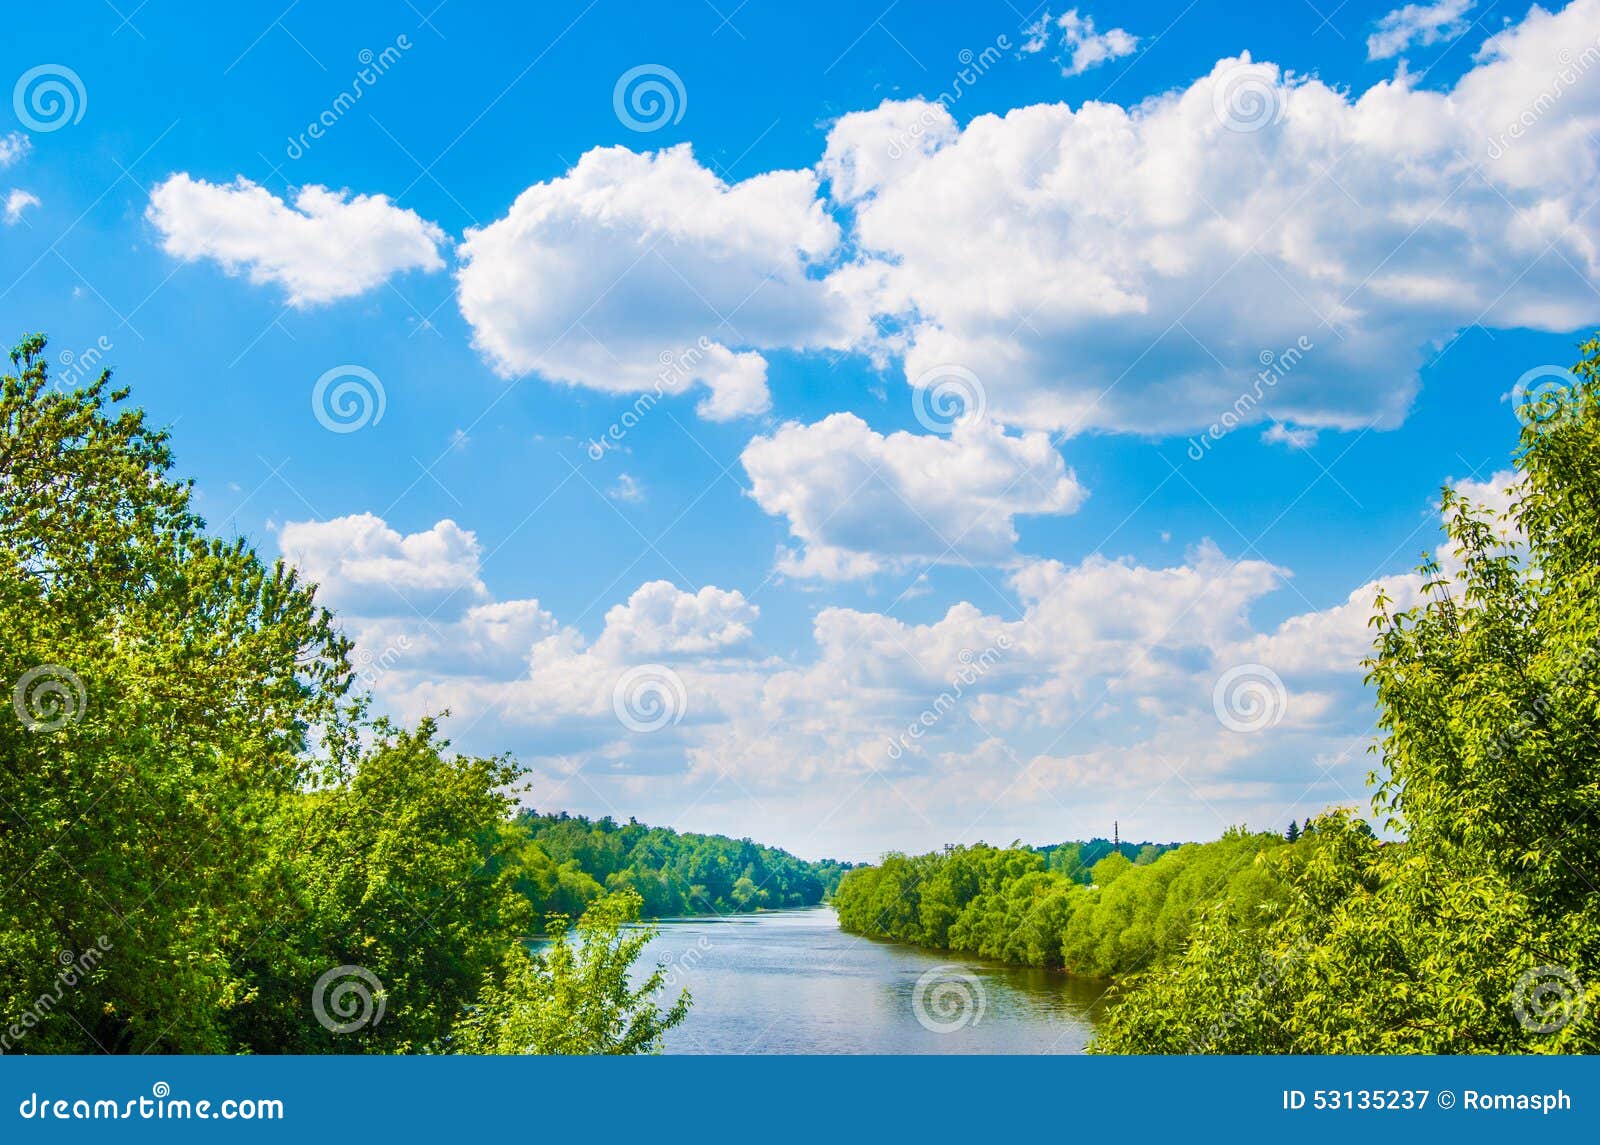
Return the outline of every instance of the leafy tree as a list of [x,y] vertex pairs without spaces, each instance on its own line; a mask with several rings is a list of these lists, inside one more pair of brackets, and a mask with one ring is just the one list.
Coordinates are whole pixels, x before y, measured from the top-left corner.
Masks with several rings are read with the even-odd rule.
[[[583,1018],[619,1005],[614,980],[638,949],[631,936],[573,962],[554,954],[532,975],[517,962],[541,906],[580,907],[599,896],[599,884],[571,863],[540,854],[511,818],[516,767],[507,759],[452,756],[429,720],[410,731],[367,716],[367,699],[352,693],[348,642],[291,568],[263,561],[245,542],[213,539],[192,510],[190,484],[174,479],[167,434],[151,427],[106,374],[69,393],[49,386],[43,337],[33,336],[12,352],[13,373],[0,378],[0,683],[9,702],[0,706],[0,1011],[25,1017],[25,1041],[7,1046],[38,1052],[398,1052],[452,1048],[462,1018],[506,998]],[[566,1043],[624,1053],[653,1045],[652,1031],[680,1019],[688,1000],[652,1020],[637,990],[622,1000],[639,1021],[606,1043],[591,1022],[588,1040]],[[317,992],[342,972],[357,972],[371,1009],[356,1023]],[[604,937],[626,899],[599,901],[579,928]]]
[[460,1052],[483,1054],[631,1054],[659,1052],[662,1036],[686,1017],[691,999],[686,989],[665,1011],[652,1000],[665,984],[667,968],[659,963],[638,987],[631,983],[629,972],[658,928],[627,926],[638,917],[641,901],[635,893],[621,892],[596,900],[578,921],[575,936],[560,916],[551,920],[552,945],[539,952],[517,949],[508,955],[502,973],[485,977],[478,1004],[458,1028],[455,1045]]
[[[1427,603],[1397,612],[1379,595],[1371,672],[1383,730],[1373,809],[1404,842],[1383,844],[1361,823],[1343,815],[1323,816],[1307,834],[1312,856],[1292,879],[1290,906],[1272,926],[1248,938],[1232,936],[1221,923],[1203,929],[1181,959],[1133,985],[1097,1040],[1102,1051],[1176,1051],[1201,1015],[1234,1014],[1224,1048],[1244,1052],[1595,1052],[1600,1046],[1600,900],[1590,882],[1600,856],[1600,584],[1600,339],[1585,344],[1571,392],[1527,406],[1509,520],[1497,523],[1448,488],[1444,495],[1450,550],[1425,564]],[[1238,990],[1265,965],[1281,968],[1243,1015]],[[1501,524],[1512,524],[1521,540],[1502,541]]]

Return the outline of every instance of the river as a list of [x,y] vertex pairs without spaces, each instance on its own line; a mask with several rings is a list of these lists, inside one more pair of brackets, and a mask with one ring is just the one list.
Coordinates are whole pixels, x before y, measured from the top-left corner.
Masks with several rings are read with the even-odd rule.
[[1080,1053],[1091,1036],[1104,984],[1049,971],[1020,969],[842,933],[830,907],[717,918],[700,917],[664,921],[641,962],[666,964],[671,996],[688,987],[694,1003],[687,1019],[665,1037],[664,1052],[678,1054],[923,1054]]

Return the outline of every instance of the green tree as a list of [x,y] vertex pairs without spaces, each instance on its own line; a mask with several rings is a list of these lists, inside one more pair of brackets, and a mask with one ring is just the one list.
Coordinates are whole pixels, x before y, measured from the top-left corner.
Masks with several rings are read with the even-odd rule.
[[[410,731],[367,716],[367,699],[352,693],[348,645],[310,587],[280,562],[267,564],[244,542],[215,540],[192,510],[190,484],[174,479],[168,439],[111,387],[109,373],[70,393],[49,386],[42,337],[30,337],[11,356],[16,372],[0,378],[0,683],[8,700],[0,709],[0,1013],[22,1016],[28,1052],[396,1052],[449,1049],[480,992],[533,1004],[594,1013],[616,1004],[614,976],[638,950],[631,937],[577,965],[554,958],[531,978],[516,963],[540,905],[583,905],[601,893],[595,879],[536,850],[511,819],[517,769],[508,759],[453,756],[429,720]],[[351,973],[370,1006],[356,1023],[343,1020],[336,983]],[[637,1031],[613,1039],[610,1053],[649,1047],[650,1017],[642,1011]],[[604,935],[615,904],[584,925]],[[686,1000],[659,1021],[681,1019]]]
[[641,900],[633,892],[621,892],[596,900],[580,918],[573,934],[560,916],[551,920],[552,945],[534,954],[519,948],[508,955],[502,973],[485,977],[478,1003],[458,1028],[454,1047],[465,1054],[631,1054],[659,1052],[663,1035],[685,1019],[691,1000],[687,989],[665,1010],[653,1000],[665,986],[669,971],[659,963],[638,987],[632,984],[629,972],[658,928],[629,926],[638,916]]
[[[1133,986],[1098,1038],[1100,1050],[1181,1052],[1190,1025],[1208,1014],[1234,1013],[1226,1048],[1243,1052],[1593,1052],[1600,1047],[1600,900],[1589,881],[1600,853],[1600,568],[1600,344],[1586,343],[1571,391],[1520,410],[1525,422],[1509,519],[1498,523],[1447,488],[1447,554],[1425,562],[1427,603],[1398,611],[1380,594],[1369,677],[1376,689],[1382,735],[1373,810],[1403,842],[1384,845],[1362,822],[1326,815],[1314,824],[1312,858],[1295,874],[1289,909],[1270,928],[1242,942],[1219,925],[1204,929],[1182,959]],[[1254,981],[1263,965],[1278,968],[1256,1004],[1240,1017],[1239,983]],[[1498,527],[1510,524],[1517,536],[1508,544]]]

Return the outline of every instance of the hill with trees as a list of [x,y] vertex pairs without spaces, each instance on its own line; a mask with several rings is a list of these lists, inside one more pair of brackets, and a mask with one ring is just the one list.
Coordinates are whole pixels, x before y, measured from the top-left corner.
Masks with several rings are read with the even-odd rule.
[[640,897],[643,915],[655,918],[704,913],[723,914],[792,907],[816,906],[832,893],[851,864],[827,860],[809,863],[785,851],[726,836],[685,833],[630,821],[622,825],[610,817],[594,820],[566,813],[544,814],[530,811],[520,815],[509,832],[515,856],[515,885],[541,912],[575,913],[606,892],[629,890]]

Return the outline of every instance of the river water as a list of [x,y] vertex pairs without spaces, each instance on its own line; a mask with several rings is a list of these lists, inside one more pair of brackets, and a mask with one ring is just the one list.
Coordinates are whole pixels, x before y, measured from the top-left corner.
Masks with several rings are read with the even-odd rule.
[[1091,1036],[1104,984],[1050,971],[1019,969],[842,933],[830,907],[728,917],[666,920],[641,961],[666,963],[671,996],[686,987],[694,997],[689,1017],[666,1037],[663,1052],[681,1054],[793,1054],[1080,1053]]

